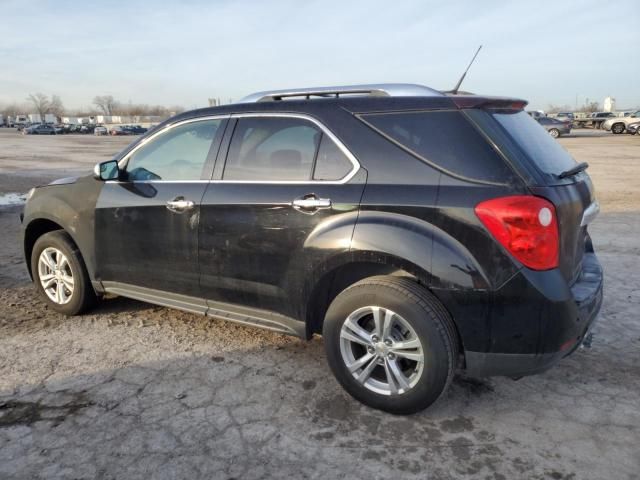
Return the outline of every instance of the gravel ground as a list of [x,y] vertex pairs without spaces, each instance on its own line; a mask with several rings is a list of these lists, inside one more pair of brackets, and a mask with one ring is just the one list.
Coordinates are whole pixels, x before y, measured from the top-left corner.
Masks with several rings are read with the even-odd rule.
[[[0,208],[0,478],[99,478],[103,479],[192,478],[338,478],[627,479],[638,478],[640,434],[640,322],[637,315],[640,305],[640,193],[636,183],[640,170],[640,138],[581,131],[560,141],[581,161],[588,161],[604,211],[590,229],[607,278],[604,304],[592,349],[578,351],[549,372],[515,381],[503,378],[479,379],[457,375],[447,395],[426,412],[403,418],[368,409],[345,395],[326,365],[320,337],[309,342],[120,298],[108,299],[90,314],[69,319],[52,312],[36,297],[27,277],[17,239],[19,205]],[[90,168],[97,161],[109,157],[128,142],[127,138],[63,137],[24,137],[0,128],[0,193],[24,193],[30,186]]]

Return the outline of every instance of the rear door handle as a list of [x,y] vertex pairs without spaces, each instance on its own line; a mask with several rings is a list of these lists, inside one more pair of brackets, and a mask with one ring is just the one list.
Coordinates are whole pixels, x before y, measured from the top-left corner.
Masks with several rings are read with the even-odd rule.
[[293,200],[292,204],[294,208],[298,209],[307,210],[311,210],[326,209],[331,208],[332,203],[330,199],[320,198],[313,196]]
[[192,209],[195,205],[193,201],[185,200],[184,197],[177,197],[173,200],[167,201],[166,206],[167,209],[175,213],[182,213]]

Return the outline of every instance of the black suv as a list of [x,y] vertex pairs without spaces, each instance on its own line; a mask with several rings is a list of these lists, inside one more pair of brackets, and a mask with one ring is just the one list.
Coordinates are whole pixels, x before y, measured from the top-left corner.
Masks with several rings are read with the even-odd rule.
[[418,85],[390,84],[256,93],[237,104],[196,110],[173,117],[137,140],[112,160],[97,165],[93,176],[63,179],[31,191],[22,219],[25,257],[36,286],[52,309],[72,316],[86,309],[106,292],[307,338],[322,333],[330,368],[346,390],[365,404],[395,413],[413,413],[430,405],[444,392],[458,366],[474,376],[501,375],[516,377],[543,371],[577,348],[589,331],[602,302],[602,273],[586,227],[599,211],[590,177],[523,109],[526,101],[470,95],[449,95]]

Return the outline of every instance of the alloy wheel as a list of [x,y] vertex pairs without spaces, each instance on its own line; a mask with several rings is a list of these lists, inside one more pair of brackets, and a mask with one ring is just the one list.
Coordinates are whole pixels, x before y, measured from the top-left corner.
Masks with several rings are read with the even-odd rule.
[[612,130],[612,132],[616,134],[620,134],[624,132],[625,128],[623,124],[618,124],[620,123],[613,125]]
[[41,286],[50,300],[59,305],[64,305],[70,301],[74,291],[74,281],[73,272],[68,259],[59,249],[52,247],[48,247],[43,250],[40,255],[38,261],[38,274]]
[[366,306],[351,313],[344,322],[340,334],[340,350],[346,367],[356,380],[366,388],[376,393],[386,395],[401,395],[412,389],[419,382],[424,366],[424,353],[422,344],[416,332],[404,318],[392,311],[378,306]]

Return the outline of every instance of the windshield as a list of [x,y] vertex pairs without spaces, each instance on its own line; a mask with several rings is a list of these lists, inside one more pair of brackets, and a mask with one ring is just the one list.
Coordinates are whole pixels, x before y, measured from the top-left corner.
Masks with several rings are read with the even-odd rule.
[[539,124],[523,111],[496,111],[491,114],[507,132],[523,151],[541,171],[550,174],[557,175],[574,167],[576,163],[569,153]]

